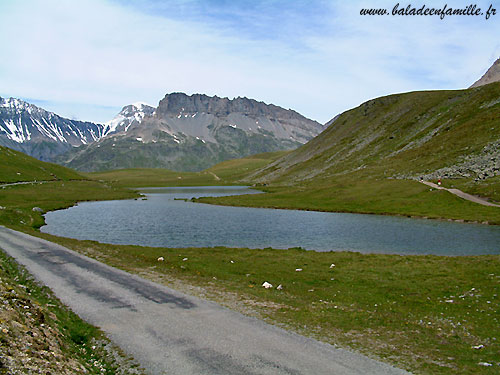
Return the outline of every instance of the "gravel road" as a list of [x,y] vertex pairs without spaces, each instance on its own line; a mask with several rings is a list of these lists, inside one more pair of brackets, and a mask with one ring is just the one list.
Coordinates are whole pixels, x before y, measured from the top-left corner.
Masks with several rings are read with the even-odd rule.
[[468,200],[472,202],[487,206],[494,207],[500,207],[500,205],[489,202],[488,201],[484,199],[464,192],[458,189],[453,189],[445,188],[434,183],[426,181],[419,181],[422,183],[433,188],[440,190],[445,190],[464,199]]
[[407,374],[406,372],[360,355],[291,333],[253,318],[247,317],[213,303],[189,296],[108,266],[56,244],[0,226],[0,247],[22,264],[41,282],[51,288],[58,297],[84,319],[100,328],[127,353],[131,355],[151,374],[317,374]]

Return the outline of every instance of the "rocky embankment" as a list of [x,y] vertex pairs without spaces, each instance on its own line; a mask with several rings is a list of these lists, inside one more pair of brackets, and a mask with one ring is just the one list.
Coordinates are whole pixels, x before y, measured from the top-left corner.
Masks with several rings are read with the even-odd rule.
[[485,146],[481,152],[477,154],[470,154],[463,157],[461,161],[451,166],[441,168],[434,171],[418,175],[406,175],[398,174],[395,178],[410,179],[418,180],[421,176],[424,180],[433,180],[441,178],[473,178],[476,180],[483,180],[500,175],[500,141],[495,141]]
[[142,370],[124,355],[94,328],[82,321],[55,298],[48,289],[38,286],[28,273],[0,250],[0,374],[18,375],[23,374],[143,374]]

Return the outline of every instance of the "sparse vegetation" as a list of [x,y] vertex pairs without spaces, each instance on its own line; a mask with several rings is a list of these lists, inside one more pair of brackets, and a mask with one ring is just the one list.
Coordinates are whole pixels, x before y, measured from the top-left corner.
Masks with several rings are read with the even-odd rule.
[[108,340],[99,330],[83,321],[55,297],[48,288],[39,286],[24,268],[20,266],[0,249],[0,374],[144,374],[137,365]]

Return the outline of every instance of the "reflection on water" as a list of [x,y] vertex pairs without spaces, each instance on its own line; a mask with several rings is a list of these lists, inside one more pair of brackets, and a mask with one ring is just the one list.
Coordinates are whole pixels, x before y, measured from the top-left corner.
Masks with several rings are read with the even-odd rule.
[[73,238],[94,240],[106,243],[169,247],[211,247],[216,246],[262,248],[268,247],[279,248],[299,247],[318,251],[345,250],[374,253],[458,255],[500,254],[500,227],[386,216],[237,207],[227,207],[187,202],[179,199],[189,199],[193,197],[244,194],[254,194],[259,192],[243,187],[185,187],[181,188],[156,188],[144,189],[147,200],[128,200],[81,203],[75,207],[45,214],[47,225],[41,228],[43,232]]

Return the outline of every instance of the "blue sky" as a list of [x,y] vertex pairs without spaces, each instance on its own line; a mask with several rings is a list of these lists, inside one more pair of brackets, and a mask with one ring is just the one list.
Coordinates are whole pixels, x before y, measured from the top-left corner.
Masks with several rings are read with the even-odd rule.
[[[479,1],[475,3],[485,11],[491,5],[499,10],[488,21],[484,17],[450,16],[441,21],[438,17],[360,16],[360,9],[370,7],[392,9],[398,1],[300,1],[152,0],[42,0],[0,0],[0,33],[2,42],[0,65],[0,95],[23,98],[66,117],[101,122],[111,119],[126,104],[141,101],[155,105],[169,92],[202,93],[230,98],[243,96],[293,109],[322,123],[340,113],[375,97],[399,92],[436,89],[458,89],[467,87],[482,75],[500,54],[500,1]],[[410,2],[414,6],[444,7],[447,1]],[[451,6],[458,8],[472,3],[455,0]]]

